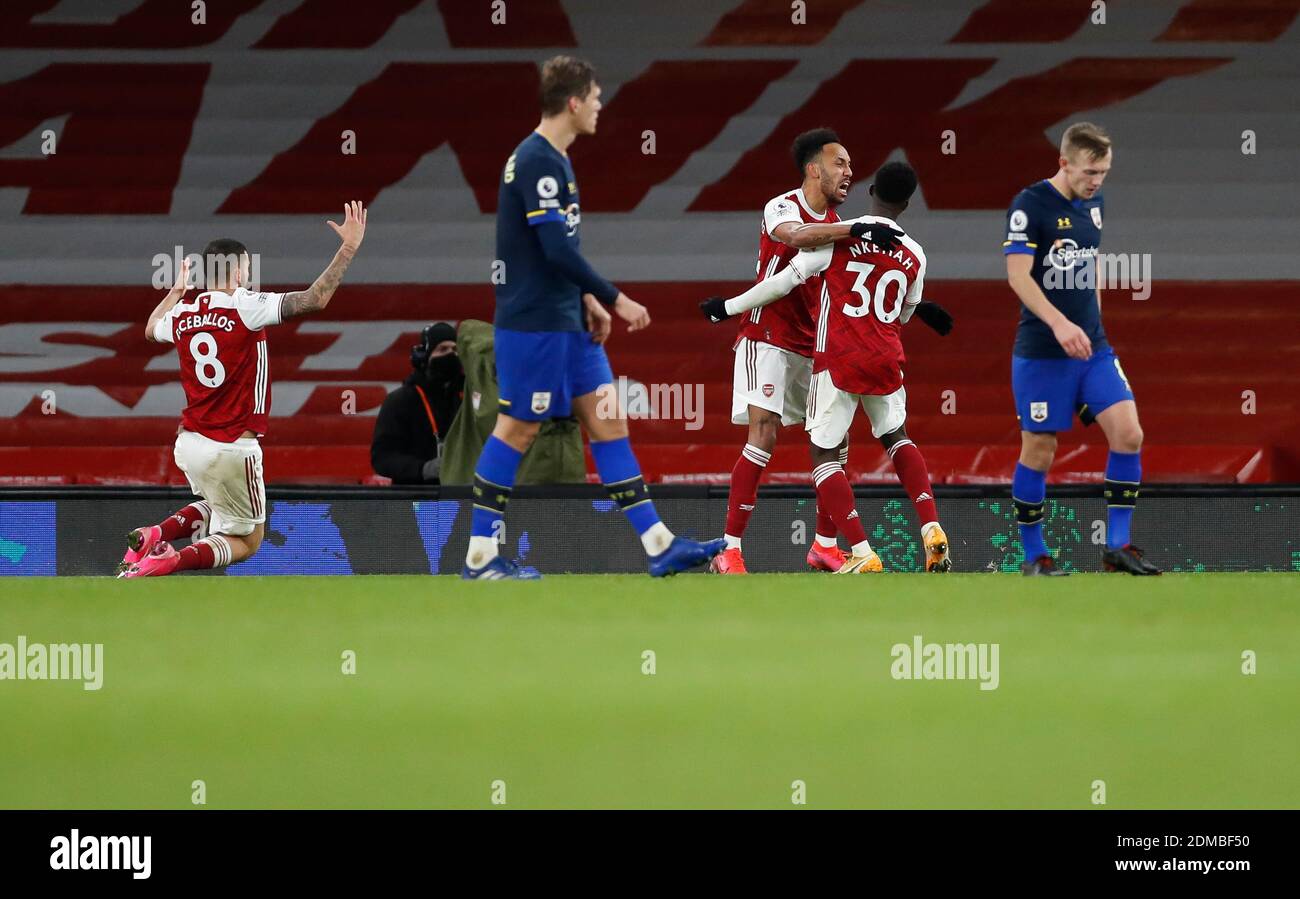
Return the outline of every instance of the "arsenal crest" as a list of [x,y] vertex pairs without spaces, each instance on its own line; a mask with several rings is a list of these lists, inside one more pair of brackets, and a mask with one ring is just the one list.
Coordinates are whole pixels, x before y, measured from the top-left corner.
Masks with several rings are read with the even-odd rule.
[[763,395],[769,398],[773,396],[774,392],[774,385],[770,384],[765,384],[762,388]]
[[1032,402],[1030,405],[1030,417],[1035,422],[1041,422],[1045,421],[1048,415],[1048,403],[1044,402]]
[[1101,208],[1094,206],[1090,210],[1092,220],[1094,224],[1098,229],[1102,229],[1102,223]]

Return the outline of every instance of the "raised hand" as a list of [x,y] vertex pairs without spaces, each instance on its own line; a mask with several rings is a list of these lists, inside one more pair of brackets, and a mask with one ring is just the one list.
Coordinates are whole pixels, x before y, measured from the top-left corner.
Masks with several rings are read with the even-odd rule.
[[367,211],[360,201],[350,201],[344,206],[345,214],[344,221],[341,226],[332,221],[327,221],[328,225],[335,231],[344,245],[354,251],[360,246],[365,235]]
[[189,258],[184,258],[181,263],[181,267],[172,290],[177,293],[183,295],[189,286],[189,277],[192,266]]

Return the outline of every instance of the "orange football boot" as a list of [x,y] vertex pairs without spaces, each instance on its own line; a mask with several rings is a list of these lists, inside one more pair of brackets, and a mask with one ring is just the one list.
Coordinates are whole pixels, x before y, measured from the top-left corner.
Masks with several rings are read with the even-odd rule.
[[850,554],[846,559],[842,567],[838,570],[837,574],[879,573],[883,571],[883,565],[879,557],[875,552],[871,551],[867,555],[859,556]]
[[926,571],[943,573],[951,570],[952,564],[949,554],[949,543],[945,533],[939,525],[935,524],[928,532],[924,538],[926,553]]
[[742,575],[748,573],[739,546],[729,548],[713,557],[710,563],[710,569],[713,573],[722,574]]

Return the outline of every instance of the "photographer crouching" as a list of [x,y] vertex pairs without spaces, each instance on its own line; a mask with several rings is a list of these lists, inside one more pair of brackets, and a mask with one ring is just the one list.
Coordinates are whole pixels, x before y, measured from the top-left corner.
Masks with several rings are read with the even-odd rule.
[[440,484],[443,441],[461,405],[465,378],[457,352],[457,330],[449,323],[439,322],[424,327],[419,343],[412,347],[410,357],[413,370],[401,386],[388,395],[378,413],[371,448],[372,466],[377,473],[391,479],[395,485]]

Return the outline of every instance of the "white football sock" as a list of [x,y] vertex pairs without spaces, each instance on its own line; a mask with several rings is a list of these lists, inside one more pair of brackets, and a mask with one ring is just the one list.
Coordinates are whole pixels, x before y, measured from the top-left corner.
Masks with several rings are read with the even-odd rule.
[[471,536],[466,558],[466,565],[472,569],[480,569],[492,561],[498,554],[498,542],[491,536]]
[[815,538],[816,543],[824,547],[830,547],[837,546],[837,538],[833,536],[829,537],[816,533]]
[[226,538],[220,535],[211,535],[198,542],[204,542],[212,548],[214,556],[213,568],[221,568],[232,564],[233,555],[231,546]]
[[859,543],[854,544],[852,548],[852,554],[855,556],[867,556],[871,554],[872,550],[868,540],[864,540]]
[[657,522],[639,536],[647,554],[651,556],[659,555],[667,549],[674,538],[672,532],[661,522]]
[[728,549],[741,547],[742,541],[740,537],[736,537],[728,534],[724,534],[724,539],[726,542],[726,548]]

